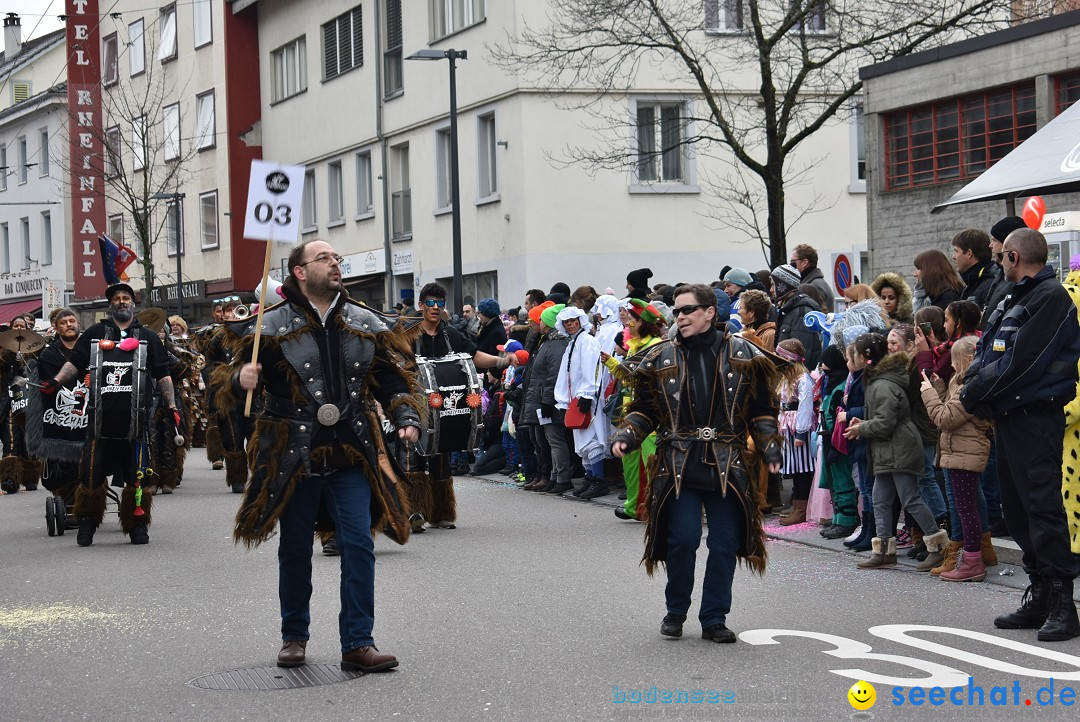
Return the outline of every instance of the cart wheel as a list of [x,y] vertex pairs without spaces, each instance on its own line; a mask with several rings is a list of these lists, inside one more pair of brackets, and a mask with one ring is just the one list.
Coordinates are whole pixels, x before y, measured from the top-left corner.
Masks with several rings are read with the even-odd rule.
[[45,513],[48,537],[56,536],[57,524],[56,522],[54,506],[52,502],[52,497],[46,499],[46,508]]
[[67,510],[65,502],[61,496],[53,497],[54,509],[54,514],[56,530],[57,535],[61,536],[65,533],[67,521]]

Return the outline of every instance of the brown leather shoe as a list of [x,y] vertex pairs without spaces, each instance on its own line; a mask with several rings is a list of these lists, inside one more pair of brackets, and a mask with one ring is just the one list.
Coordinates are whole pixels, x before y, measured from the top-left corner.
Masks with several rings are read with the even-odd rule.
[[291,641],[284,641],[277,658],[277,666],[287,668],[303,666],[306,660],[306,641],[302,640],[293,640]]
[[380,652],[375,646],[366,646],[343,653],[340,666],[343,671],[359,671],[367,673],[385,671],[398,666],[398,660],[394,655]]

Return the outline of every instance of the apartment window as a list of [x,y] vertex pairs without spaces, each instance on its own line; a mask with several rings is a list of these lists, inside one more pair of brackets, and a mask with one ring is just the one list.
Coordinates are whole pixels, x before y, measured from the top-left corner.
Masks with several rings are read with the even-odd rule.
[[22,260],[21,269],[25,271],[29,270],[31,266],[31,248],[30,221],[28,216],[20,219],[22,235]]
[[202,250],[217,249],[219,245],[218,192],[216,190],[200,194],[200,246]]
[[736,32],[745,30],[743,14],[743,0],[705,0],[705,26],[706,30],[714,32]]
[[890,113],[885,118],[885,142],[886,188],[894,189],[948,182],[975,177],[997,162],[1036,131],[1035,91],[1033,84],[1029,83]]
[[498,181],[496,155],[497,143],[495,116],[493,112],[478,117],[478,175],[479,183],[478,194],[481,199],[493,196],[498,192]]
[[385,37],[384,66],[384,94],[388,96],[395,94],[403,90],[403,62],[402,47],[403,43],[401,5],[400,0],[385,0],[385,24],[384,33]]
[[306,63],[306,36],[302,36],[271,52],[272,94],[272,102],[278,102],[304,91],[307,89]]
[[119,127],[115,126],[106,130],[104,151],[105,155],[105,174],[108,179],[116,176],[120,173],[121,167],[121,157],[120,153],[121,143],[121,136]]
[[215,102],[214,90],[196,95],[196,138],[197,148],[201,150],[215,147],[216,141]]
[[344,207],[343,184],[342,167],[341,160],[328,162],[328,188],[329,210],[328,223],[344,222]]
[[[820,34],[827,33],[829,30],[827,21],[828,17],[829,5],[827,0],[807,0],[805,3],[805,8],[802,20],[796,27],[800,29],[807,34]],[[794,0],[795,3],[803,4],[803,0]]]
[[436,180],[437,202],[436,210],[448,210],[452,207],[451,193],[452,189],[451,170],[451,151],[450,132],[448,128],[436,130]]
[[41,213],[42,245],[42,250],[40,262],[41,266],[47,266],[53,264],[52,251],[52,229],[51,214],[48,210]]
[[849,187],[849,191],[857,193],[865,192],[866,167],[865,116],[862,102],[858,102],[853,105],[851,121],[851,175]]
[[432,20],[432,40],[434,41],[484,20],[486,16],[486,0],[430,0],[430,16]]
[[103,56],[102,77],[103,84],[107,86],[118,82],[118,42],[116,33],[112,33],[102,39]]
[[21,136],[17,140],[18,179],[19,184],[25,184],[28,179],[28,158],[27,141],[25,136]]
[[301,232],[310,232],[316,230],[317,226],[315,174],[314,169],[308,168],[305,174],[305,182],[301,216]]
[[329,80],[363,64],[362,10],[359,6],[341,15],[322,26],[323,44],[323,79]]
[[167,254],[170,256],[176,256],[179,248],[179,253],[184,254],[184,249],[182,220],[181,201],[176,200],[166,202],[165,212],[166,216],[165,221],[165,225],[167,245]]
[[408,144],[391,147],[391,220],[393,238],[399,239],[411,236],[411,192],[409,176],[409,148]]
[[1056,92],[1056,114],[1060,114],[1078,100],[1080,100],[1080,73],[1068,75],[1059,77],[1055,79]]
[[0,145],[0,191],[6,190],[8,186],[7,179],[11,172],[8,167],[7,156],[7,149],[6,145]]
[[49,131],[46,129],[39,129],[39,150],[38,161],[39,175],[44,177],[49,175],[50,171],[50,160]]
[[213,42],[212,21],[212,5],[211,0],[194,0],[192,4],[193,6],[193,25],[194,47],[199,48]]
[[684,183],[684,150],[685,102],[639,101],[636,106],[637,166],[637,181],[643,182]]
[[132,132],[133,169],[137,171],[141,170],[145,167],[147,147],[146,146],[146,121],[145,116],[140,116],[133,121]]
[[177,58],[176,5],[171,5],[161,10],[159,17],[159,35],[158,58],[162,62]]
[[0,248],[0,273],[10,273],[11,269],[10,260],[10,236],[8,223],[0,223],[0,242],[2,242],[2,248]]
[[370,150],[356,154],[357,182],[357,196],[358,216],[370,215],[374,213],[372,178],[372,162]]
[[108,221],[108,236],[118,243],[123,244],[125,235],[124,230],[124,218],[122,214],[109,216]]
[[181,153],[180,111],[178,103],[163,108],[163,145],[164,157],[165,161],[173,161],[178,159]]
[[142,73],[145,71],[145,50],[144,21],[141,19],[134,22],[129,25],[129,37],[128,46],[126,50],[129,58],[129,63],[130,75],[133,77]]

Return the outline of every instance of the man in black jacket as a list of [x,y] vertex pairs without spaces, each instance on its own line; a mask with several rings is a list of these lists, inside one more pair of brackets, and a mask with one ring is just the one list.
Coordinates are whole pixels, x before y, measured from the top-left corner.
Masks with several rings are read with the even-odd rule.
[[953,259],[959,273],[965,284],[962,294],[963,299],[975,302],[981,309],[985,309],[999,269],[991,260],[990,236],[980,229],[966,229],[961,231],[952,239]]
[[836,297],[818,266],[818,254],[815,248],[807,244],[799,244],[792,251],[789,262],[800,274],[802,284],[808,284],[813,286],[821,292],[822,296],[827,302],[827,307],[820,309],[826,312],[832,312],[832,300]]
[[996,627],[1006,629],[1037,628],[1039,641],[1063,641],[1080,635],[1080,623],[1072,596],[1079,565],[1071,552],[1068,528],[1062,498],[1062,443],[1065,428],[1064,407],[1075,395],[1080,344],[1080,327],[1075,306],[1048,264],[1046,240],[1040,232],[1026,228],[1010,232],[1003,246],[1003,270],[1007,279],[1016,284],[1012,294],[991,316],[960,396],[965,410],[995,421],[1002,506],[1009,530],[1023,552],[1023,564],[1031,582],[1018,611],[995,618]]
[[802,343],[805,351],[805,364],[808,369],[815,369],[820,361],[822,350],[822,335],[806,326],[803,320],[808,312],[821,310],[815,302],[807,295],[798,291],[798,286],[801,281],[798,270],[790,265],[784,264],[773,270],[771,275],[774,291],[773,297],[778,309],[778,329],[776,337],[777,344],[789,338],[796,338]]

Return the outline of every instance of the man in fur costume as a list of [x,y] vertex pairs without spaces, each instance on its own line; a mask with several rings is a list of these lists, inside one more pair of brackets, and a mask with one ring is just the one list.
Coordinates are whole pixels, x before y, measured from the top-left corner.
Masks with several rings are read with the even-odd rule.
[[[31,456],[27,448],[26,433],[26,414],[28,399],[25,388],[13,387],[15,380],[26,375],[26,364],[37,354],[24,352],[20,354],[5,349],[0,352],[0,389],[2,393],[0,400],[0,441],[3,445],[3,457],[0,461],[0,489],[4,494],[17,493],[21,484],[27,491],[37,490],[42,468],[41,462]],[[11,330],[27,330],[31,328],[27,318],[19,316],[12,320]]]
[[[145,382],[145,371],[155,380],[164,406],[178,417],[173,384],[169,372],[167,354],[156,332],[143,326],[134,315],[134,290],[124,282],[108,286],[105,293],[110,305],[109,318],[90,327],[77,341],[68,360],[54,378],[42,382],[43,405],[47,406],[61,387],[84,375],[91,366],[93,356],[110,354],[115,350],[124,353],[110,361],[105,359],[95,382],[91,384],[91,394],[99,397],[100,408],[95,411],[94,426],[100,429],[100,437],[91,439],[84,450],[82,484],[77,489],[73,513],[79,520],[77,544],[90,547],[96,529],[104,517],[106,492],[105,477],[112,476],[112,486],[123,487],[119,512],[121,527],[135,545],[149,543],[148,528],[151,522],[152,493],[142,487],[141,473],[150,466],[145,434],[151,396]],[[145,357],[140,342],[145,342]],[[92,351],[91,342],[98,344]]]
[[652,502],[648,514],[643,561],[650,576],[660,563],[667,566],[666,607],[660,634],[680,638],[694,587],[695,560],[702,529],[702,508],[709,521],[708,554],[699,616],[703,639],[724,643],[736,642],[735,633],[725,626],[732,599],[731,588],[738,557],[757,573],[763,573],[767,557],[759,503],[760,481],[766,471],[778,474],[782,460],[781,440],[778,434],[777,372],[783,362],[715,324],[716,307],[713,289],[701,284],[681,286],[676,293],[674,310],[678,331],[674,339],[650,348],[637,368],[634,400],[612,443],[612,453],[618,458],[639,447],[649,434],[656,431],[656,452],[649,469]]
[[[227,368],[233,360],[233,353],[227,340],[228,335],[225,325],[220,325],[213,332],[208,342],[205,358],[212,377],[209,384],[211,401],[209,405],[212,412],[212,425],[215,444],[220,444],[220,452],[223,457],[226,474],[226,483],[234,493],[242,493],[248,478],[248,469],[245,445],[254,430],[252,420],[256,414],[245,418],[242,407],[220,403],[220,381],[215,381],[214,372],[220,368]],[[241,300],[236,295],[223,300],[223,317],[226,322],[236,321],[235,310]]]
[[215,399],[211,382],[211,374],[214,367],[211,344],[215,331],[222,325],[224,318],[223,306],[226,299],[220,299],[212,305],[212,322],[192,334],[193,350],[202,355],[205,363],[200,373],[205,391],[205,405],[207,417],[206,423],[205,442],[206,455],[214,470],[224,470],[225,450],[223,446],[214,403]]
[[[263,404],[250,446],[251,478],[235,520],[234,539],[253,547],[268,539],[280,521],[278,556],[282,644],[277,662],[280,667],[303,666],[309,634],[313,535],[316,530],[334,531],[342,562],[340,633],[342,670],[382,671],[398,665],[395,656],[377,651],[373,642],[375,557],[372,530],[384,529],[396,542],[405,543],[409,534],[407,511],[398,492],[400,477],[385,446],[377,413],[377,401],[396,425],[399,440],[418,442],[423,401],[406,340],[390,330],[382,317],[349,299],[341,281],[340,257],[325,240],[303,242],[289,254],[291,274],[282,286],[286,302],[265,310],[258,364],[251,363],[256,318],[227,324],[235,364],[215,371],[222,404],[242,407],[246,391],[259,389]],[[325,498],[330,521],[318,518]]]

